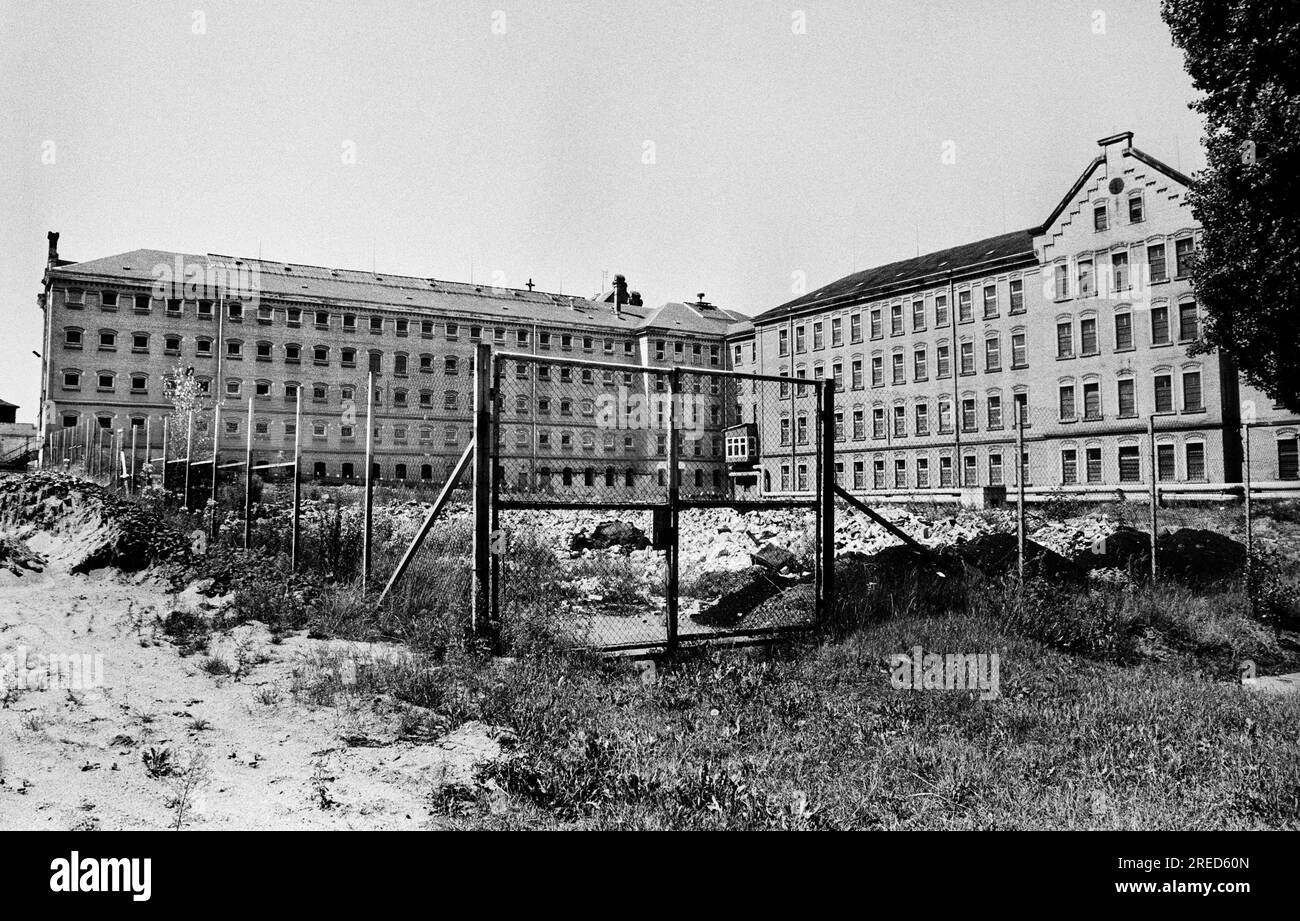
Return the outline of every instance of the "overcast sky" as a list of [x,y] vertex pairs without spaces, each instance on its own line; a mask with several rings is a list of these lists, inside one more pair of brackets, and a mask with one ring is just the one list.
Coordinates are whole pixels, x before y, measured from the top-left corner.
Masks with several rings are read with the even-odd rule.
[[1200,121],[1186,106],[1195,94],[1153,0],[900,0],[814,0],[421,2],[49,2],[0,0],[0,298],[0,397],[21,405],[20,421],[34,421],[39,384],[40,314],[36,306],[49,229],[61,231],[63,259],[91,259],[142,247],[263,257],[303,263],[521,286],[531,277],[543,289],[590,296],[602,286],[602,272],[622,272],[652,306],[704,292],[712,302],[753,314],[788,300],[800,272],[810,290],[857,269],[1041,222],[1097,151],[1097,138],[1133,129],[1137,146],[1188,172],[1201,168]]

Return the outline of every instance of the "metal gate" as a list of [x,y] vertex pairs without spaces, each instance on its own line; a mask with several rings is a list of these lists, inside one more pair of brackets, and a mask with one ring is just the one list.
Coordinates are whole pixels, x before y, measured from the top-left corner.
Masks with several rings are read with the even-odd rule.
[[808,628],[822,615],[833,592],[834,389],[828,381],[746,374],[698,365],[647,367],[540,354],[491,352],[484,346],[478,356],[480,398],[475,440],[489,450],[476,452],[476,606],[500,632],[543,630],[567,643],[610,651],[672,648],[684,644],[737,641]]

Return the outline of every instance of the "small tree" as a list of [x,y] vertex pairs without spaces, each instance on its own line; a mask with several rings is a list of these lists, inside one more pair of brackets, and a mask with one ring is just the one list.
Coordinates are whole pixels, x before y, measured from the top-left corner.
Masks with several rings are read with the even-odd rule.
[[[212,420],[212,401],[201,389],[192,367],[187,368],[179,363],[168,377],[168,391],[172,408],[168,423],[175,455],[183,454],[191,410],[195,425],[192,442],[193,457],[202,457],[210,451],[213,443]],[[206,431],[201,431],[200,422],[207,422]]]
[[1300,173],[1296,168],[1300,148],[1300,4],[1227,0],[1162,0],[1162,14],[1176,44],[1185,52],[1186,68],[1203,97],[1191,105],[1206,118],[1207,168],[1196,176],[1188,200],[1203,229],[1203,243],[1193,273],[1194,290],[1207,318],[1204,339],[1193,348],[1193,353],[1220,349],[1235,361],[1247,380],[1295,413],[1300,411],[1300,284]]

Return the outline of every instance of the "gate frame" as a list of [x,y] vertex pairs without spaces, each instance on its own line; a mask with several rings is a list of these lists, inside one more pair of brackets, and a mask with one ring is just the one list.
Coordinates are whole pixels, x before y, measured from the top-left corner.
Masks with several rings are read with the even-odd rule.
[[[734,630],[688,637],[690,645],[730,644],[803,631],[827,621],[835,597],[835,438],[834,421],[836,388],[832,378],[806,379],[680,365],[648,366],[509,351],[494,351],[487,342],[476,346],[474,432],[474,628],[479,634],[496,633],[500,623],[500,558],[488,551],[492,535],[499,527],[500,510],[575,510],[647,511],[666,507],[672,537],[666,549],[665,643],[606,644],[596,648],[611,653],[661,648],[670,653],[683,644],[678,634],[679,586],[679,512],[684,509],[729,508],[740,510],[812,509],[815,513],[817,563],[813,572],[815,599],[812,624]],[[536,383],[536,368],[543,364],[668,376],[669,399],[667,496],[664,502],[517,502],[500,498],[502,367],[506,361],[522,362],[535,368],[529,379]],[[792,398],[799,387],[813,388],[816,439],[812,455],[817,475],[817,487],[809,499],[683,499],[680,495],[680,435],[676,417],[681,373],[790,385]],[[478,611],[487,611],[487,618],[478,617]]]

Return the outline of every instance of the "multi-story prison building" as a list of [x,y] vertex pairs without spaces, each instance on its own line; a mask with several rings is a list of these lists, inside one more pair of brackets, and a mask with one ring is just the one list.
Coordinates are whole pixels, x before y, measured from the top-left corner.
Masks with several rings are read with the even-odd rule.
[[[295,405],[302,392],[305,471],[318,477],[359,478],[364,464],[366,380],[375,373],[375,457],[381,481],[417,482],[443,479],[470,439],[474,346],[614,364],[625,368],[542,367],[505,367],[500,390],[502,479],[505,487],[581,491],[664,485],[666,454],[666,366],[686,366],[678,423],[693,433],[682,445],[682,486],[696,492],[770,494],[810,489],[818,431],[815,398],[809,386],[734,383],[689,371],[727,370],[835,382],[837,477],[850,489],[884,496],[990,487],[1014,482],[1016,411],[1024,421],[1026,482],[1036,488],[1109,488],[1148,481],[1147,418],[1157,413],[1155,463],[1157,480],[1172,485],[1241,481],[1243,469],[1242,421],[1252,422],[1252,475],[1256,481],[1296,480],[1299,420],[1244,384],[1223,355],[1188,354],[1202,323],[1188,275],[1200,232],[1186,202],[1188,177],[1134,147],[1129,132],[1100,140],[1101,149],[1041,225],[855,273],[753,318],[698,300],[647,309],[619,277],[613,290],[592,298],[221,256],[141,250],[85,262],[61,261],[52,232],[40,304],[45,312],[42,399],[46,429],[85,424],[125,430],[169,413],[168,381],[188,373],[222,405],[221,450],[243,451],[250,395],[256,453],[282,460],[294,442]],[[638,393],[643,403],[637,424],[602,417],[601,396],[613,394],[620,414]]]
[[[858,272],[756,316],[751,332],[729,337],[729,355],[734,368],[770,374],[833,378],[837,391],[835,430],[838,477],[849,488],[883,494],[1005,485],[1014,482],[1016,411],[1024,421],[1026,483],[1034,487],[1112,487],[1149,482],[1148,418],[1155,413],[1155,476],[1167,485],[1240,482],[1244,470],[1240,423],[1252,422],[1252,477],[1257,481],[1296,480],[1299,420],[1244,383],[1224,355],[1188,354],[1202,323],[1189,275],[1200,232],[1186,200],[1189,178],[1133,146],[1131,131],[1100,140],[1101,149],[1041,225]],[[780,424],[780,445],[764,445],[751,482],[756,490],[782,489],[799,480],[806,408]]]
[[[501,454],[505,485],[570,490],[664,482],[667,456],[663,426],[622,429],[601,416],[597,398],[602,392],[623,393],[627,403],[638,399],[663,419],[664,376],[645,370],[673,365],[719,370],[725,362],[724,332],[745,318],[703,300],[647,308],[619,275],[612,290],[593,298],[275,262],[141,250],[84,262],[67,262],[57,256],[58,233],[51,233],[42,305],[45,313],[43,401],[47,429],[91,425],[143,435],[146,422],[156,451],[162,447],[162,421],[174,408],[168,390],[178,375],[190,375],[221,409],[220,447],[230,458],[246,449],[249,397],[253,398],[253,450],[261,460],[291,459],[301,393],[304,472],[319,478],[359,479],[364,471],[367,382],[374,374],[375,471],[381,482],[442,483],[472,436],[475,346],[488,342],[497,350],[626,366],[626,371],[558,365],[516,363],[503,367]],[[697,487],[722,492],[726,474],[720,426],[708,384],[692,408],[704,411],[707,434],[682,451],[682,478]],[[172,431],[170,457],[183,456],[185,433]],[[205,433],[209,415],[204,412],[195,427]]]

